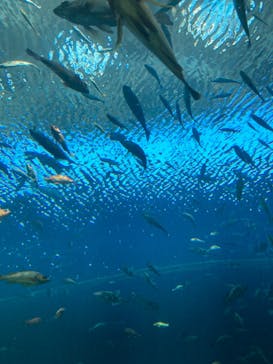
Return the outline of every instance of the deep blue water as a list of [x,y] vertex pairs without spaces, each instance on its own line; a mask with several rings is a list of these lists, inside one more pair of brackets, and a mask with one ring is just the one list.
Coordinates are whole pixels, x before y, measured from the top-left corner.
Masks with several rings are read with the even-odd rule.
[[[156,364],[268,364],[273,362],[273,271],[272,90],[272,53],[273,5],[269,1],[203,1],[183,0],[168,12],[172,25],[168,25],[176,58],[183,68],[188,83],[203,95],[199,101],[191,100],[191,112],[187,106],[185,85],[179,80],[125,28],[121,47],[114,52],[101,52],[102,48],[113,47],[116,35],[105,28],[96,34],[85,31],[83,36],[67,21],[56,16],[52,11],[60,2],[56,0],[31,4],[28,0],[3,0],[0,19],[0,208],[11,212],[0,221],[0,306],[1,318],[0,341],[0,364],[104,364],[109,363]],[[78,74],[87,84],[92,95],[103,99],[103,103],[90,100],[67,86],[42,63],[26,55],[25,48],[30,48]],[[60,148],[49,131],[52,124],[60,128],[71,153],[66,160],[58,159],[31,136],[30,129],[41,132]],[[148,142],[144,131],[124,98],[123,85],[129,86],[139,99],[151,135]],[[12,272],[38,271],[50,279],[47,283],[30,286],[5,282]],[[124,138],[140,146],[147,158],[147,167],[124,146]],[[244,4],[251,44],[235,10],[236,3]],[[45,179],[53,175],[69,176],[74,182],[67,185],[51,184]],[[36,65],[8,67],[3,63],[12,60],[28,61]],[[256,86],[259,96],[239,75],[243,70]],[[107,114],[114,116],[127,127],[123,129],[110,123]],[[161,84],[148,72],[145,63],[156,71]],[[160,95],[169,101],[173,117],[163,104]],[[200,133],[200,146],[193,136],[193,127]],[[233,83],[211,82],[218,78],[232,79]],[[178,102],[181,110],[182,126],[175,111]],[[28,174],[28,164],[34,169],[36,180]],[[260,125],[253,117],[253,113],[261,118]],[[147,3],[154,13],[157,7]],[[92,84],[93,79],[103,95]],[[58,309],[65,310],[58,318]]]

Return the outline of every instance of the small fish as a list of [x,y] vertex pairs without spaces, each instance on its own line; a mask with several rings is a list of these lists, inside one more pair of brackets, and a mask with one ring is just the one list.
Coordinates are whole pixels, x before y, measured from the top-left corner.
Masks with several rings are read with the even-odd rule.
[[29,129],[29,131],[33,139],[39,144],[47,151],[51,154],[57,159],[61,159],[66,160],[71,162],[72,161],[65,153],[61,147],[60,147],[47,136],[44,134],[40,132],[33,129]]
[[211,81],[211,82],[216,83],[233,83],[240,84],[240,82],[232,79],[226,78],[219,77],[221,78],[217,78]]
[[11,60],[13,61],[8,61],[0,63],[0,68],[9,68],[25,66],[29,67],[30,66],[35,68],[40,71],[39,67],[33,63],[21,60]]
[[20,12],[23,17],[27,23],[28,23],[31,28],[36,34],[36,35],[40,36],[39,32],[36,29],[30,20],[28,16],[24,10],[20,8]]
[[52,135],[57,142],[58,143],[60,144],[64,151],[71,155],[70,151],[68,147],[64,137],[61,131],[57,126],[53,125],[51,125],[50,128]]
[[205,243],[206,241],[202,239],[195,237],[191,238],[190,239],[191,242]]
[[257,132],[257,129],[249,122],[247,122],[248,126],[256,132]]
[[158,276],[159,276],[161,275],[159,271],[155,268],[155,266],[150,263],[147,263],[146,265],[151,272]]
[[256,115],[252,113],[251,115],[250,115],[253,120],[257,123],[264,128],[268,130],[273,131],[273,128],[266,122],[261,118]]
[[149,73],[155,78],[158,83],[161,88],[162,86],[162,85],[159,77],[156,71],[153,67],[148,65],[149,64],[144,64],[144,66]]
[[49,60],[37,54],[28,48],[27,47],[26,52],[27,54],[37,60],[41,62],[57,75],[57,76],[61,78],[65,86],[66,86],[72,89],[81,93],[85,96],[89,96],[89,90],[86,83],[82,81],[80,77],[72,71],[68,69],[59,63]]
[[251,79],[250,78],[245,72],[241,70],[240,73],[240,75],[243,81],[256,95],[260,97],[263,102],[265,102],[264,98],[262,96],[259,92],[258,90]]
[[236,196],[238,201],[241,201],[242,197],[243,190],[245,186],[244,180],[242,176],[240,175],[239,175],[237,180],[236,183]]
[[128,130],[129,129],[116,118],[108,113],[106,115],[109,120],[115,125],[122,129],[124,129]]
[[233,148],[237,156],[244,162],[253,166],[255,166],[255,164],[253,160],[248,153],[238,146],[236,145],[235,145],[231,148]]
[[258,139],[258,140],[261,144],[267,148],[272,150],[273,148],[266,142],[259,138]]
[[135,338],[141,336],[137,331],[131,328],[126,328],[125,327],[124,332],[127,336],[127,337],[131,338]]
[[171,325],[169,323],[165,322],[159,322],[161,321],[153,323],[153,327],[154,326],[158,328],[167,328]]
[[140,163],[146,170],[147,164],[147,159],[145,154],[142,148],[137,144],[131,141],[126,140],[126,138],[122,135],[118,133],[111,133],[110,135],[110,139],[115,141],[119,141],[127,150],[135,156],[137,157],[140,162]]
[[31,0],[20,0],[27,4],[29,4],[37,8],[37,9],[41,9],[41,6],[38,4],[37,4]]
[[102,162],[107,163],[110,165],[116,166],[119,167],[119,163],[109,158],[99,157]]
[[180,291],[184,289],[184,285],[179,284],[177,285],[176,286],[176,287],[171,289],[172,292]]
[[248,38],[249,44],[249,46],[251,46],[251,42],[249,29],[246,15],[246,11],[245,0],[233,0],[233,3],[238,16],[241,24]]
[[208,234],[211,236],[215,236],[219,235],[219,232],[217,231],[213,231]]
[[95,324],[90,328],[89,327],[88,331],[91,332],[97,329],[98,328],[107,326],[107,323],[105,322],[99,322]]
[[39,187],[37,176],[37,174],[34,169],[31,165],[32,164],[26,164],[27,175],[30,179],[36,186],[37,187]]
[[43,178],[47,181],[47,182],[55,184],[68,184],[75,183],[74,180],[69,177],[65,175],[52,175],[48,177]]
[[185,217],[192,222],[195,227],[196,227],[196,221],[192,214],[191,214],[187,212],[183,212],[182,215],[184,217]]
[[230,97],[233,93],[231,92],[229,93],[223,93],[211,96],[211,99],[221,99]]
[[179,102],[177,99],[176,104],[176,115],[177,119],[183,128],[184,128],[184,124],[182,120],[181,110],[180,109]]
[[155,283],[147,272],[144,272],[144,277],[147,283],[154,288],[158,288],[157,287],[156,283]]
[[161,95],[159,95],[159,97],[161,101],[165,107],[169,112],[172,117],[174,117],[174,115],[171,107],[168,101]]
[[221,128],[218,130],[225,132],[236,133],[241,131],[239,129],[227,128]]
[[207,250],[207,252],[219,250],[222,248],[218,245],[211,245]]
[[33,318],[26,320],[25,319],[25,323],[27,326],[31,326],[40,324],[42,321],[41,317],[33,317]]
[[139,121],[143,128],[145,132],[147,141],[148,141],[150,136],[150,132],[146,126],[146,122],[142,108],[139,100],[132,90],[129,86],[124,85],[123,88],[123,94],[126,101],[129,107],[136,118]]
[[154,226],[165,233],[168,234],[168,232],[158,221],[157,222],[155,218],[146,213],[144,213],[143,216],[146,221],[151,225]]
[[74,284],[72,285],[77,284],[77,281],[69,277],[68,277],[64,279],[64,282],[68,284]]
[[55,313],[54,318],[57,319],[61,318],[66,310],[66,308],[62,307],[60,307]]
[[104,128],[99,124],[95,122],[95,123],[92,124],[98,129],[98,130],[104,134],[105,132]]
[[0,222],[1,222],[3,218],[11,214],[11,211],[8,209],[4,209],[0,208]]
[[27,286],[37,285],[42,284],[49,282],[49,279],[45,276],[38,272],[34,271],[19,271],[21,272],[12,273],[5,275],[0,275],[0,280],[3,280],[9,283],[21,284]]
[[103,301],[107,303],[111,303],[113,305],[118,305],[122,303],[124,301],[120,295],[120,291],[98,291],[93,293],[93,295],[97,297],[102,299]]
[[196,140],[200,147],[201,147],[200,137],[201,133],[199,133],[199,132],[194,126],[192,129],[192,135],[195,140]]

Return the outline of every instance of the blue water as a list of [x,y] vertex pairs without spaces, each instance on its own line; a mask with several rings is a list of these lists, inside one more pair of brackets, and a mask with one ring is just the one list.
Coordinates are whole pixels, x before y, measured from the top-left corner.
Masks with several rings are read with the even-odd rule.
[[[248,48],[248,40],[234,8],[234,1],[203,1],[183,0],[169,12],[173,25],[168,27],[176,56],[190,85],[203,94],[200,101],[191,100],[192,118],[186,106],[184,85],[125,28],[121,47],[114,52],[99,52],[103,48],[114,47],[116,35],[101,31],[96,36],[84,31],[84,38],[73,28],[73,24],[54,15],[52,10],[60,3],[56,0],[41,3],[41,9],[25,0],[4,0],[0,14],[0,63],[13,60],[27,60],[40,68],[22,66],[0,69],[0,209],[9,209],[11,213],[0,221],[0,275],[26,271],[37,271],[48,277],[48,283],[31,286],[0,281],[1,296],[0,364],[103,364],[107,363],[268,364],[273,362],[272,336],[273,310],[273,269],[272,132],[255,122],[250,114],[256,114],[272,127],[272,49],[273,5],[266,1],[245,2],[252,46]],[[92,101],[62,84],[61,80],[41,63],[30,58],[24,51],[28,47],[74,71],[87,83],[92,94],[103,99],[104,103]],[[56,144],[50,132],[51,124],[59,127],[71,152],[70,161],[57,159],[31,137],[29,129],[40,131]],[[140,101],[151,136],[148,142],[143,129],[125,101],[122,90],[124,85],[129,85]],[[111,140],[111,133],[119,133],[142,148],[147,158],[147,169],[120,142]],[[75,182],[67,185],[50,184],[44,179],[57,174],[69,176]],[[239,74],[241,70],[247,73],[263,97],[264,101],[245,84]],[[234,145],[248,153],[252,162],[247,163],[235,153]],[[115,116],[128,130],[122,130],[109,122],[107,113]],[[162,88],[143,65],[147,64],[156,69]],[[171,116],[159,99],[160,94],[168,101],[175,115]],[[31,165],[37,176],[36,183],[27,176],[27,164]],[[239,83],[212,83],[218,77],[233,79]],[[200,134],[200,146],[192,136],[193,126]],[[181,110],[182,126],[175,113],[177,101]],[[228,300],[234,288],[243,291]],[[34,28],[19,13],[23,9]],[[239,132],[223,132],[221,128],[235,129]],[[154,219],[154,225],[145,219],[145,214]],[[103,97],[91,82],[91,78],[103,93]],[[102,158],[112,159],[114,165],[104,162]],[[151,272],[150,263],[159,273]],[[238,187],[243,182],[241,197]],[[154,13],[157,8],[148,3]],[[56,313],[63,308],[63,314]]]

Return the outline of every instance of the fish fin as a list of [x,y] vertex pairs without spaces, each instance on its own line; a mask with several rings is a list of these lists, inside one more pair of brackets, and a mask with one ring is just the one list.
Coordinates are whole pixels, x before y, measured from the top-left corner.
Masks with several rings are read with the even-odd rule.
[[201,94],[195,90],[190,86],[189,85],[186,81],[184,81],[185,85],[190,93],[194,100],[199,100],[201,98]]
[[35,59],[40,61],[41,60],[41,56],[40,56],[36,53],[30,49],[28,48],[27,47],[26,52],[27,54]]

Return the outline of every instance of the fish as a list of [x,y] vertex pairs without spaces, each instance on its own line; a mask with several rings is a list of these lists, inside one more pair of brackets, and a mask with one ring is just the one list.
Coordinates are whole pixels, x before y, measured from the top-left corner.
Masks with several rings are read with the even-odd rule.
[[265,25],[268,26],[268,23],[267,23],[261,18],[257,15],[256,14],[252,14],[253,17]]
[[191,238],[190,239],[191,242],[203,243],[207,242],[205,240],[195,237]]
[[18,272],[12,273],[4,275],[0,275],[0,280],[5,281],[9,283],[19,284],[27,286],[30,286],[43,284],[49,282],[49,278],[38,272],[34,271],[20,271]]
[[247,287],[243,285],[239,284],[235,284],[237,285],[231,285],[231,287],[227,294],[226,294],[225,298],[225,302],[226,304],[230,304],[242,297],[246,292],[247,291]]
[[146,122],[142,108],[139,100],[130,87],[124,84],[123,89],[123,94],[127,104],[136,118],[140,123],[145,132],[146,137],[147,141],[149,140],[150,136],[150,132],[146,126]]
[[241,201],[242,197],[243,190],[245,186],[244,180],[242,176],[240,175],[239,175],[237,180],[236,183],[236,196],[238,201]]
[[37,8],[37,9],[41,9],[41,6],[40,5],[36,3],[31,0],[20,0],[27,4],[29,4]]
[[151,272],[158,276],[159,276],[161,275],[159,271],[154,267],[155,266],[150,263],[147,263],[146,265]]
[[53,9],[54,14],[75,24],[83,26],[87,30],[92,31],[92,27],[96,27],[101,30],[109,32],[112,27],[116,27],[117,23],[116,18],[107,0],[77,0],[75,1],[65,1]]
[[109,158],[99,157],[102,162],[107,163],[110,165],[117,166],[118,168],[120,164],[117,162]]
[[158,288],[157,287],[156,283],[152,280],[151,276],[146,272],[144,272],[144,277],[147,283],[154,288]]
[[152,325],[158,328],[167,328],[171,325],[168,324],[170,323],[164,322],[159,321],[159,322],[152,323],[154,324]]
[[258,140],[261,144],[267,148],[272,150],[273,148],[266,142],[259,138],[258,139]]
[[192,222],[195,227],[196,227],[196,221],[193,215],[187,212],[183,212],[182,215],[184,217],[185,217]]
[[179,104],[179,102],[177,99],[176,104],[176,115],[177,119],[181,125],[182,127],[183,128],[184,128],[184,124],[182,120],[181,112]]
[[253,160],[247,152],[238,146],[236,145],[235,145],[231,148],[233,148],[237,156],[244,162],[253,166],[255,166],[255,164]]
[[247,122],[248,126],[252,129],[257,132],[257,129],[249,122]]
[[25,323],[27,326],[31,326],[40,324],[42,322],[42,318],[40,317],[33,317],[33,318],[26,320],[25,319]]
[[199,100],[201,97],[200,93],[191,88],[184,77],[182,68],[178,63],[171,47],[159,24],[147,5],[144,0],[107,0],[112,10],[116,16],[118,29],[117,32],[118,35],[115,49],[118,47],[122,40],[122,27],[124,23],[130,31],[145,45],[147,49],[151,51],[172,73],[186,85],[187,85],[192,96],[195,100]]
[[233,83],[240,84],[240,82],[232,79],[219,77],[220,78],[217,78],[211,81],[211,82],[216,83]]
[[60,77],[63,82],[64,85],[88,97],[89,95],[89,90],[87,84],[83,81],[82,81],[80,77],[72,71],[68,69],[62,65],[60,63],[49,60],[37,54],[28,48],[27,47],[26,52],[27,54],[32,57],[36,60],[41,62],[46,66],[59,77]]
[[59,143],[64,151],[71,155],[71,153],[68,147],[64,137],[61,131],[57,126],[53,125],[51,125],[50,128],[52,136],[53,136],[57,143]]
[[257,123],[264,128],[268,130],[273,131],[273,128],[266,122],[264,120],[253,113],[250,115],[253,120]]
[[1,171],[9,177],[7,178],[12,178],[12,175],[7,165],[1,161],[0,162],[0,171]]
[[131,141],[126,140],[126,138],[122,135],[118,133],[111,133],[110,135],[110,139],[115,141],[119,141],[127,150],[135,156],[137,157],[140,162],[140,163],[144,168],[145,170],[147,167],[147,159],[145,153],[141,147],[137,144]]
[[142,215],[147,222],[151,225],[154,226],[165,233],[168,234],[168,232],[165,228],[165,227],[160,224],[155,218],[150,215],[146,213],[142,213],[144,214]]
[[105,134],[105,130],[104,129],[101,125],[95,122],[93,125],[102,133]]
[[225,132],[236,133],[241,131],[239,129],[229,128],[221,128],[218,130]]
[[47,181],[47,182],[55,184],[68,184],[75,183],[74,180],[69,177],[65,175],[52,175],[48,177],[43,178]]
[[222,248],[218,245],[214,245],[216,244],[212,245],[207,249],[207,252],[215,251],[220,249]]
[[4,69],[7,68],[11,68],[24,66],[29,67],[33,67],[38,70],[40,71],[40,68],[36,65],[33,63],[27,61],[21,60],[10,60],[12,61],[7,61],[0,63],[0,68]]
[[64,168],[66,168],[68,167],[60,163],[55,159],[48,155],[43,153],[40,153],[32,151],[26,151],[24,154],[28,160],[32,160],[36,158],[38,159],[40,163],[44,166],[47,166],[55,170],[56,174],[57,173],[61,172]]
[[233,93],[232,92],[226,93],[222,92],[224,93],[222,93],[215,95],[211,96],[212,101],[214,99],[219,99],[226,98],[230,97]]
[[101,298],[104,302],[109,303],[110,303],[113,305],[118,305],[122,303],[124,301],[120,294],[120,291],[97,291],[92,294],[95,296]]
[[36,35],[40,36],[39,32],[36,29],[30,20],[28,16],[24,10],[20,8],[20,12],[23,17],[25,20],[29,25]]
[[242,26],[247,36],[249,44],[250,47],[251,45],[251,41],[249,29],[246,15],[246,11],[245,0],[233,0],[233,3],[239,19]]
[[184,100],[186,108],[187,111],[191,118],[194,120],[193,113],[192,115],[191,102],[191,95],[187,86],[185,86],[184,91]]
[[1,223],[2,219],[11,214],[11,211],[8,209],[4,209],[0,208],[0,221]]
[[36,186],[37,187],[39,187],[37,176],[37,174],[34,169],[31,165],[32,164],[26,164],[27,175],[30,179]]
[[108,112],[106,115],[109,120],[115,125],[122,129],[124,129],[128,130],[128,128],[116,118],[110,114]]
[[175,286],[177,287],[172,288],[171,291],[174,292],[179,291],[184,289],[184,285],[179,284],[177,285]]
[[159,97],[161,101],[165,107],[169,112],[172,117],[174,117],[174,115],[171,107],[168,101],[161,95],[159,95]]
[[38,131],[33,129],[29,129],[29,131],[33,139],[47,151],[57,159],[68,160],[66,161],[72,162],[72,161],[65,153],[61,147],[60,147],[47,136],[41,132]]
[[253,82],[250,78],[245,72],[241,70],[240,73],[240,75],[244,83],[259,97],[260,97],[263,102],[265,102],[265,100],[256,87]]
[[155,78],[161,88],[162,88],[162,85],[159,77],[155,69],[151,66],[147,64],[144,64],[144,66],[146,69],[150,74],[151,75]]
[[60,307],[55,313],[54,318],[57,319],[61,318],[66,310],[66,308],[62,307]]
[[199,132],[194,126],[192,129],[192,135],[195,140],[196,140],[200,147],[203,147],[201,146],[200,137],[201,133],[199,133]]
[[124,329],[124,333],[128,336],[126,337],[133,338],[140,337],[141,335],[135,330],[131,328],[128,328],[128,327]]

